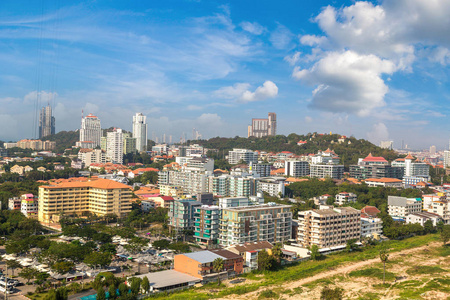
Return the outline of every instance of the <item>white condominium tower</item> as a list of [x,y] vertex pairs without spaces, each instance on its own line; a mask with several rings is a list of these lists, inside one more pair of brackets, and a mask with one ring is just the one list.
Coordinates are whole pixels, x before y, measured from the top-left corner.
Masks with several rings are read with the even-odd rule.
[[136,138],[136,150],[140,152],[142,151],[146,151],[147,149],[147,131],[146,116],[145,116],[141,113],[136,113],[136,114],[133,118],[133,138]]
[[123,162],[123,136],[122,129],[116,128],[111,132],[107,132],[107,160],[108,160],[113,163],[120,164],[124,163]]
[[80,142],[85,142],[89,141],[94,143],[93,144],[94,148],[98,146],[100,146],[100,141],[102,134],[101,126],[100,121],[97,117],[92,114],[87,115],[89,116],[83,117],[82,117],[80,133]]

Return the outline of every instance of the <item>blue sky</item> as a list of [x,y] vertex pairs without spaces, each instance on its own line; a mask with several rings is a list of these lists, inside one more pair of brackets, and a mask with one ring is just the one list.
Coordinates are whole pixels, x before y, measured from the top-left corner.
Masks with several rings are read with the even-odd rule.
[[35,105],[53,104],[57,131],[78,129],[82,111],[98,115],[104,128],[114,126],[130,130],[132,115],[141,111],[148,116],[149,137],[171,135],[176,142],[184,132],[189,139],[195,126],[205,138],[217,136],[246,136],[251,117],[266,117],[270,110],[278,114],[278,133],[335,132],[367,139],[375,143],[385,139],[394,140],[397,147],[404,141],[413,148],[424,148],[434,145],[442,149],[448,146],[450,125],[447,121],[449,110],[448,64],[450,60],[450,0],[393,0],[365,2],[342,1],[117,1],[0,1],[0,140],[13,140],[33,137]]

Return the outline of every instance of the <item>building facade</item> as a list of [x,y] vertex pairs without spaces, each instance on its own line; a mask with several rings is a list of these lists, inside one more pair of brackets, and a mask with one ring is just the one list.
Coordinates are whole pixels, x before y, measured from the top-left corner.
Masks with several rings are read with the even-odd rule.
[[123,162],[123,134],[122,129],[118,128],[113,128],[115,129],[111,132],[107,132],[107,147],[106,156],[107,160],[113,163],[122,164]]
[[108,214],[114,214],[121,218],[126,216],[131,210],[131,204],[132,192],[130,186],[112,180],[102,179],[92,179],[85,181],[65,181],[61,183],[43,186],[39,186],[39,200],[38,219],[42,222],[59,222],[60,215],[72,215],[81,216],[90,213],[100,216]]
[[52,109],[49,103],[47,106],[42,108],[40,113],[39,124],[39,139],[40,139],[47,136],[55,134],[55,119],[52,114]]
[[361,222],[360,211],[350,207],[343,207],[339,208],[331,208],[298,212],[298,243],[305,247],[311,247],[312,245],[316,245],[320,248],[327,248],[346,245],[347,241],[353,239],[360,240],[361,232]]
[[277,125],[277,120],[276,113],[270,112],[267,119],[263,119],[255,118],[252,119],[252,123],[248,128],[248,137],[255,137],[260,138],[266,136],[274,136],[276,135]]
[[394,196],[388,196],[388,212],[390,216],[401,218],[406,218],[408,214],[418,213],[422,212],[422,200],[419,198],[410,198]]
[[94,148],[98,146],[100,146],[100,140],[102,136],[102,132],[100,120],[98,117],[93,115],[94,114],[90,114],[85,117],[82,117],[81,123],[80,136],[80,142],[84,142],[88,141],[93,142],[93,144]]
[[353,203],[357,201],[357,195],[353,193],[342,192],[338,194],[336,194],[335,199],[335,203],[339,205],[343,205],[347,203]]
[[323,164],[311,164],[310,167],[310,175],[311,177],[322,178],[341,179],[343,176],[344,171],[344,167],[343,165]]
[[146,116],[145,116],[141,113],[136,113],[136,114],[133,118],[133,135],[132,137],[136,139],[136,150],[139,152],[146,151],[147,149],[147,142],[148,140],[147,135],[148,137],[147,131]]
[[177,199],[171,202],[170,201],[169,213],[168,211],[169,220],[169,224],[172,228],[178,232],[185,230],[194,230],[194,213],[197,207],[199,207],[203,204],[193,199]]
[[243,207],[222,208],[222,216],[220,224],[220,234],[219,243],[223,246],[228,246],[238,244],[242,244],[250,242],[265,241],[272,243],[282,242],[290,239],[292,232],[292,213],[289,205],[279,205],[273,203]]
[[228,162],[233,165],[237,164],[241,161],[243,161],[248,164],[251,162],[255,165],[258,161],[258,153],[254,151],[246,149],[238,149],[236,148],[231,151],[229,151],[228,156]]
[[219,226],[221,214],[221,209],[217,206],[203,205],[195,208],[194,217],[194,237],[196,241],[205,244],[210,245],[218,243],[219,235]]
[[307,161],[291,160],[286,160],[285,163],[285,174],[286,176],[297,177],[301,177],[310,175],[310,166],[308,162]]

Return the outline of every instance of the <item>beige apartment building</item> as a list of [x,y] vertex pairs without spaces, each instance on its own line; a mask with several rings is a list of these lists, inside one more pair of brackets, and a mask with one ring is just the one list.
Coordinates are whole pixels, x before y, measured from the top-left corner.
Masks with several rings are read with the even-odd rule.
[[327,248],[346,245],[347,241],[353,239],[360,240],[361,232],[361,222],[360,211],[350,207],[342,207],[336,208],[328,207],[330,208],[298,212],[298,242],[304,247],[311,247],[312,245],[316,245],[320,248]]
[[273,203],[249,206],[224,208],[222,210],[222,215],[219,228],[220,232],[219,243],[223,246],[227,246],[252,242],[267,241],[271,243],[283,242],[291,238],[292,228],[292,214],[290,205],[281,205]]
[[132,192],[129,186],[112,180],[102,179],[90,179],[85,181],[62,181],[64,182],[39,187],[39,197],[38,220],[42,222],[58,222],[61,215],[74,215],[81,216],[90,213],[100,216],[108,214],[114,214],[120,217],[126,216],[131,210],[131,204]]

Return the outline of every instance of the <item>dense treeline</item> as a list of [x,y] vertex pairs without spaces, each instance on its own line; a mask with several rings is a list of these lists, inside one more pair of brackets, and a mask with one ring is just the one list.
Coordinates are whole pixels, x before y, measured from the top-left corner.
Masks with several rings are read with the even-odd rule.
[[[215,157],[223,159],[228,152],[234,148],[244,148],[254,150],[259,150],[273,152],[289,151],[298,155],[304,154],[315,153],[320,150],[325,150],[329,148],[335,151],[341,158],[341,162],[347,167],[351,164],[356,164],[359,158],[367,156],[370,153],[375,156],[382,156],[390,161],[398,157],[394,151],[380,148],[366,140],[352,137],[347,138],[344,143],[338,143],[338,139],[342,136],[338,134],[324,135],[319,135],[316,133],[310,133],[306,135],[300,135],[293,133],[287,136],[281,135],[258,138],[253,137],[247,138],[238,137],[230,138],[224,138],[218,137],[207,140],[202,140],[190,141],[191,144],[197,143],[205,147],[219,150]],[[305,140],[308,143],[300,147],[296,143],[301,140]]]
[[78,130],[76,131],[61,131],[53,135],[47,136],[40,139],[42,140],[46,140],[55,141],[56,143],[56,147],[54,151],[54,152],[59,153],[63,153],[65,149],[70,148],[75,145],[76,142],[79,141],[79,134]]
[[[32,181],[24,180],[26,181],[14,182],[7,182],[0,184],[0,194],[1,208],[6,210],[8,203],[8,199],[13,197],[17,197],[23,194],[30,193],[37,195],[38,191],[39,183]],[[6,175],[4,174],[0,179],[1,180]]]
[[[357,203],[351,205],[359,209],[367,205],[375,206],[382,211],[386,211],[388,195],[415,198],[421,197],[423,191],[415,189],[404,189],[400,190],[393,188],[373,187],[369,187],[365,184],[352,184],[344,183],[340,185],[336,185],[332,179],[322,180],[313,178],[307,181],[293,183],[286,187],[286,192],[287,196],[297,198],[303,200],[308,200],[312,198],[326,194],[331,195],[333,200],[335,195],[341,192],[350,192],[357,195]],[[329,202],[329,204],[333,204],[334,200]],[[429,192],[427,189],[423,192]]]

